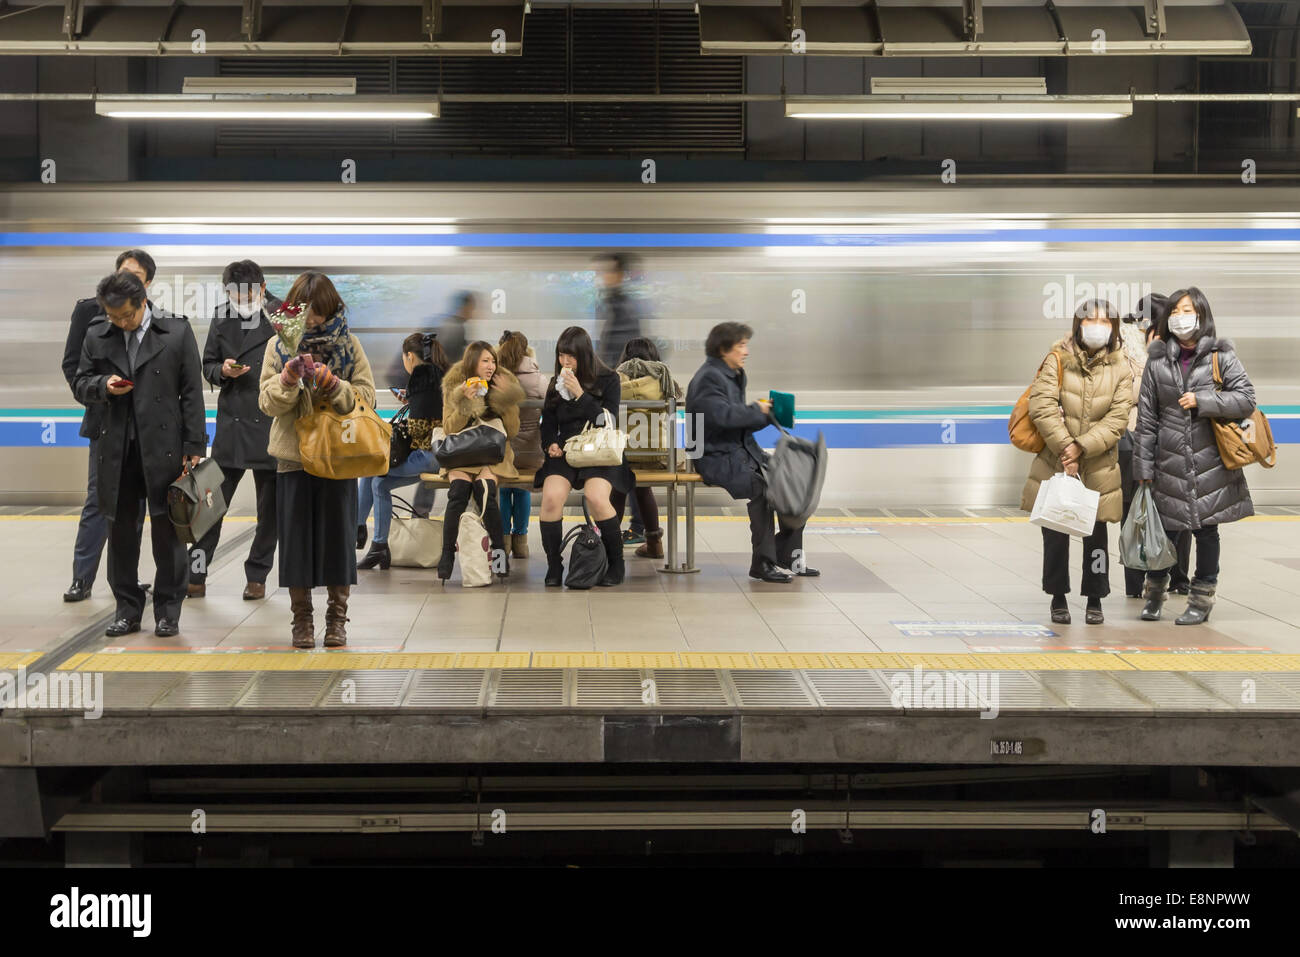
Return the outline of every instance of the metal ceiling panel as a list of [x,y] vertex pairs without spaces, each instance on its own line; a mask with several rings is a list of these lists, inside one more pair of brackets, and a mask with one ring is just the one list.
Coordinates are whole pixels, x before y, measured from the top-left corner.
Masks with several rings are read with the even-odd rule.
[[241,6],[86,6],[81,33],[72,39],[64,35],[62,4],[6,6],[6,16],[0,19],[0,54],[176,55],[429,54],[481,56],[520,56],[524,29],[524,2],[509,2],[443,7],[441,26],[433,39],[422,31],[422,10],[419,4],[369,6],[354,3],[304,6],[262,5],[260,28],[251,40],[242,31]]
[[[963,24],[963,11],[960,3],[860,4],[856,6],[803,4],[801,25],[807,54],[857,56],[994,56],[1251,54],[1251,40],[1239,14],[1232,4],[1179,4],[1178,0],[1165,0],[1165,35],[1146,33],[1144,4],[1055,4],[1054,12],[1045,4],[1000,4],[987,0],[983,6],[983,32],[969,37]],[[780,5],[765,4],[736,5],[704,2],[699,4],[702,54],[790,55],[794,51]]]

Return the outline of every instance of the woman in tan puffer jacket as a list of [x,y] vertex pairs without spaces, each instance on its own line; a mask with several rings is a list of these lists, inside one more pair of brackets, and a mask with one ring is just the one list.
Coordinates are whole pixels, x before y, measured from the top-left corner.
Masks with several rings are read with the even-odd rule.
[[[1101,494],[1094,530],[1082,540],[1084,556],[1081,593],[1087,597],[1086,622],[1091,625],[1104,622],[1100,600],[1109,593],[1107,523],[1122,521],[1122,494],[1117,445],[1128,424],[1132,401],[1132,374],[1122,346],[1118,313],[1107,301],[1091,299],[1076,311],[1071,335],[1060,341],[1041,367],[1029,394],[1029,415],[1046,444],[1034,461],[1022,493],[1021,509],[1032,512],[1040,484],[1060,472],[1079,477],[1086,487]],[[1051,616],[1054,623],[1071,623],[1065,595],[1069,593],[1069,535],[1044,528],[1043,590],[1052,595]]]
[[[549,377],[541,373],[535,354],[523,332],[506,330],[498,345],[498,358],[502,368],[513,371],[527,399],[544,401]],[[505,548],[513,558],[529,558],[527,536],[531,511],[531,491],[526,488],[500,488],[500,508],[503,518]],[[525,472],[534,472],[543,464],[544,454],[541,445],[539,422],[542,409],[538,408],[520,408],[518,433],[510,440],[516,469]]]

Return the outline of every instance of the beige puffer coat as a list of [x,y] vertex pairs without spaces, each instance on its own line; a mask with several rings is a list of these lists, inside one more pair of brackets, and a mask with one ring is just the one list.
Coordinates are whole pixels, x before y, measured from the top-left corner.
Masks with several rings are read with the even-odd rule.
[[1132,374],[1122,346],[1089,357],[1068,336],[1053,347],[1061,354],[1063,379],[1059,384],[1060,404],[1058,408],[1058,362],[1049,354],[1032,386],[1029,401],[1029,415],[1047,444],[1033,462],[1022,493],[1021,509],[1032,512],[1040,484],[1062,469],[1059,454],[1074,440],[1085,450],[1079,465],[1079,475],[1086,487],[1100,493],[1097,521],[1112,522],[1122,521],[1122,496],[1117,444],[1128,424],[1133,400]]

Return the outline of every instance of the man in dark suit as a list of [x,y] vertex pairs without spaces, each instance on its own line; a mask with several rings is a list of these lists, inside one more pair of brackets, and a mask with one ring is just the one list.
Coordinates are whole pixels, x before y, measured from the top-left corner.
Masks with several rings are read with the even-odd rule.
[[[65,602],[76,602],[89,598],[108,533],[108,519],[98,510],[95,437],[98,433],[100,406],[87,406],[79,433],[81,437],[88,438],[90,447],[87,494],[79,521],[74,549],[73,580],[63,597]],[[91,322],[103,314],[95,296],[77,301],[73,311],[62,363],[62,370],[69,387],[73,386],[86,333]],[[143,250],[131,249],[123,252],[116,259],[115,270],[128,272],[140,278],[147,291],[157,270],[153,257]],[[141,509],[140,522],[142,527],[144,513]]]
[[[224,270],[222,280],[228,299],[217,307],[210,326],[203,355],[203,375],[211,385],[219,388],[217,426],[211,454],[223,471],[222,493],[226,502],[230,503],[246,470],[252,470],[256,494],[257,525],[250,553],[245,563],[246,586],[242,594],[245,601],[265,598],[265,582],[273,563],[276,545],[276,461],[267,451],[272,418],[261,411],[258,404],[261,369],[267,341],[276,334],[268,318],[282,305],[279,299],[267,293],[262,269],[252,260],[231,262]],[[219,540],[222,524],[220,519],[190,551],[188,597],[195,598],[205,595],[207,570]]]
[[139,631],[146,594],[137,581],[141,536],[138,523],[142,498],[147,500],[156,573],[154,588],[155,634],[162,637],[178,634],[180,610],[187,584],[186,552],[167,515],[167,489],[186,469],[197,464],[207,449],[199,354],[193,331],[186,320],[150,306],[142,281],[124,270],[101,279],[96,294],[105,318],[92,323],[87,331],[74,384],[75,395],[85,406],[99,405],[99,432],[95,444],[99,512],[110,518],[108,580],[117,603],[116,617],[105,632],[112,638]]
[[802,549],[803,525],[786,525],[782,520],[778,533],[772,532],[776,515],[766,499],[767,488],[762,469],[768,458],[753,436],[770,423],[771,401],[761,399],[746,405],[747,376],[744,369],[752,328],[739,322],[723,322],[712,328],[706,341],[707,359],[690,382],[686,402],[687,415],[700,415],[703,428],[703,454],[697,462],[697,470],[705,483],[723,488],[735,499],[748,499],[752,552],[749,577],[765,582],[788,583],[798,577],[818,577],[821,572],[806,565]]

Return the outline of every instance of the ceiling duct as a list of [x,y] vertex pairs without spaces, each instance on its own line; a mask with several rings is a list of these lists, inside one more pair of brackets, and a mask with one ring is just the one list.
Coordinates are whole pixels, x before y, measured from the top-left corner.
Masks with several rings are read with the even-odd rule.
[[787,55],[798,52],[817,55],[930,57],[940,56],[1175,55],[1250,55],[1252,41],[1234,5],[1216,0],[1149,0],[1132,4],[1060,0],[1044,3],[1037,0],[879,0],[855,3],[805,3],[795,0],[743,3],[699,2],[702,54],[756,55]]
[[482,3],[429,0],[412,4],[371,4],[349,1],[323,5],[265,4],[258,0],[247,0],[229,5],[91,5],[81,0],[47,3],[6,4],[0,22],[0,54],[169,55],[383,55],[427,54],[481,56],[501,55],[518,56],[522,51],[525,1]]

